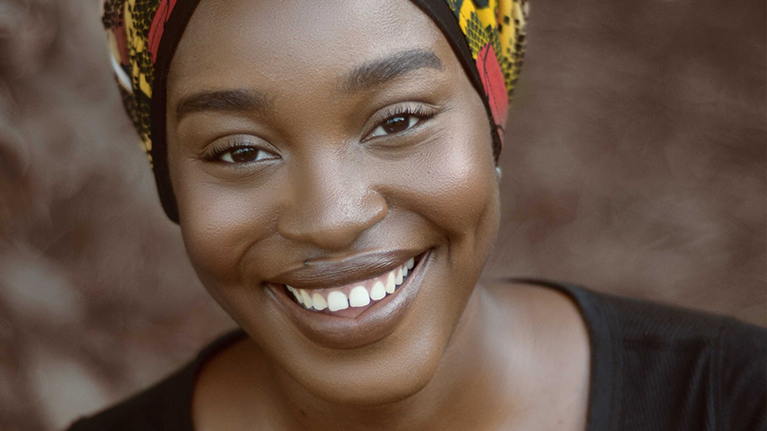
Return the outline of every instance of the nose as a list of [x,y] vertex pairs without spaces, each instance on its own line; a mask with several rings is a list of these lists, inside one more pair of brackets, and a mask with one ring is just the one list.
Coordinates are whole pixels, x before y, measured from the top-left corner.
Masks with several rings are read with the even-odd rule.
[[387,203],[382,195],[370,187],[361,172],[344,163],[315,163],[294,167],[287,185],[288,195],[278,219],[277,228],[280,235],[287,239],[310,244],[324,250],[338,251],[348,248],[365,231],[384,219],[388,211]]

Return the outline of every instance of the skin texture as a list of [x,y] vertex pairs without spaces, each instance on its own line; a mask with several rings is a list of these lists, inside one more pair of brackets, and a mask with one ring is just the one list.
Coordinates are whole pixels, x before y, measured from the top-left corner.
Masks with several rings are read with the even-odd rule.
[[[539,288],[488,287],[476,284],[497,233],[500,204],[487,117],[480,99],[436,26],[409,1],[303,1],[203,0],[193,16],[172,63],[168,89],[168,143],[171,178],[178,201],[183,236],[192,265],[209,292],[251,337],[217,356],[202,371],[195,389],[193,410],[196,429],[368,429],[373,426],[388,429],[534,429],[584,429],[589,349],[582,320],[569,299]],[[361,274],[346,262],[382,251],[417,254],[430,251],[417,294],[404,315],[390,330],[364,345],[343,348],[301,332],[267,284],[286,283],[284,273],[306,266],[309,272],[302,280],[317,287],[355,279]],[[379,60],[414,52],[439,59],[399,74],[381,74],[367,84],[358,72]],[[379,125],[403,106],[427,114],[405,131],[376,137]],[[223,162],[220,151],[233,143],[264,151],[262,160],[238,164]],[[230,91],[228,97],[200,102],[214,91]]]

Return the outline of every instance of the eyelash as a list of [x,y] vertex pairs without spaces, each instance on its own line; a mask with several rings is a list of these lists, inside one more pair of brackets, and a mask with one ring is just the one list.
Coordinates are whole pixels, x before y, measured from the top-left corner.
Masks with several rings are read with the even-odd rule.
[[207,161],[216,162],[220,162],[226,165],[230,165],[236,167],[259,161],[257,160],[250,162],[230,162],[222,160],[223,156],[228,153],[232,153],[244,149],[253,150],[257,151],[256,157],[260,157],[260,151],[273,156],[272,152],[263,149],[250,142],[240,140],[236,140],[226,144],[222,147],[213,150],[203,158]]
[[[382,115],[383,119],[377,122],[375,127],[364,140],[393,135],[405,132],[420,124],[420,123],[433,117],[435,115],[429,112],[421,105],[407,105],[403,106],[401,105],[386,110]],[[373,136],[373,135],[379,128],[382,129],[386,122],[394,119],[398,117],[413,117],[417,118],[416,123],[407,125],[407,127],[403,130],[385,134]]]

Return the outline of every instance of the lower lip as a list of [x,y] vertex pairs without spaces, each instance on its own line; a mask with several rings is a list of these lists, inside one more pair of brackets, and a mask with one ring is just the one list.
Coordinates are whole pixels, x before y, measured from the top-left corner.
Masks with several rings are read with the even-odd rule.
[[378,341],[391,334],[404,318],[418,293],[430,262],[431,251],[427,251],[423,256],[403,285],[394,293],[379,301],[355,318],[343,317],[307,310],[289,298],[282,287],[267,284],[267,290],[301,332],[318,345],[335,349],[348,349],[361,347]]

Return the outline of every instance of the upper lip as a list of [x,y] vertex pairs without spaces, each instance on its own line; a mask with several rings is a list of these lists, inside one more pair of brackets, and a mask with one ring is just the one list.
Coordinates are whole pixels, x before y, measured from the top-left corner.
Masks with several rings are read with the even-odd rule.
[[270,278],[269,282],[289,285],[296,288],[309,289],[315,289],[339,286],[371,278],[393,269],[401,265],[409,259],[422,253],[426,250],[401,249],[397,250],[368,252],[339,258],[327,258],[303,261],[293,264],[285,271],[275,276]]

